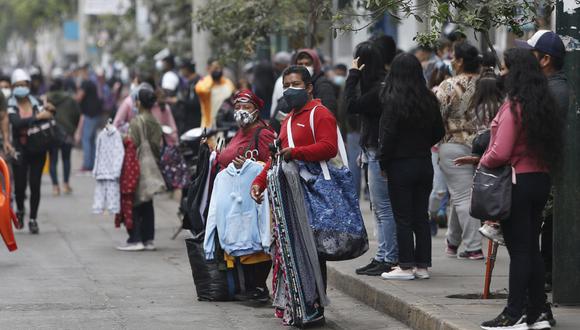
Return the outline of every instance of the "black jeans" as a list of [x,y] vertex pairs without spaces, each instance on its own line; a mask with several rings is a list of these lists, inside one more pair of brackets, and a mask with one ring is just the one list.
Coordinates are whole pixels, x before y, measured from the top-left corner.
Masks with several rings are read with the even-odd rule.
[[[501,224],[507,249],[510,256],[509,277],[509,291],[507,312],[510,316],[519,317],[524,312],[524,308],[527,304],[527,314],[530,319],[534,319],[538,316],[545,304],[544,284],[545,278],[544,262],[540,252],[539,241],[540,227],[542,223],[542,212],[548,198],[550,187],[550,176],[545,173],[527,173],[518,174],[516,178],[517,184],[513,185],[512,196],[511,216],[506,220],[502,221]],[[528,300],[526,305],[526,296]]]
[[153,201],[149,201],[141,204],[133,208],[133,228],[128,230],[129,237],[126,243],[138,243],[140,242],[145,243],[149,241],[153,241],[155,232],[154,221],[155,216],[154,211]]
[[430,158],[393,159],[387,166],[388,185],[390,198],[397,228],[397,239],[399,250],[399,264],[402,269],[407,269],[415,267],[422,268],[431,267],[431,239],[429,223],[429,214],[428,210],[429,198],[432,189],[433,175],[432,163]]
[[53,185],[59,185],[57,170],[59,152],[60,150],[62,158],[63,166],[63,175],[64,183],[67,184],[69,183],[70,174],[71,170],[71,158],[72,144],[63,143],[52,147],[50,151],[50,174]]
[[541,229],[541,253],[544,261],[546,276],[546,283],[552,285],[552,276],[553,250],[553,216],[554,215],[550,214],[543,219],[543,223]]
[[257,288],[262,288],[267,289],[267,285],[266,282],[272,267],[272,261],[267,261],[261,262],[254,264],[246,264],[242,265],[244,273],[245,281],[245,287],[247,291],[255,290]]
[[27,184],[30,188],[30,219],[37,219],[37,215],[40,202],[40,195],[42,175],[43,168],[46,160],[46,153],[37,153],[33,154],[25,152],[21,152],[17,160],[12,163],[15,189],[15,197],[18,211],[24,212],[24,203],[26,195]]

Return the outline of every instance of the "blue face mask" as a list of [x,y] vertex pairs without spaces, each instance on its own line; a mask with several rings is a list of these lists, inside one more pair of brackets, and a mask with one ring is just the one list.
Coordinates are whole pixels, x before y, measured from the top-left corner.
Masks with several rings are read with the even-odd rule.
[[288,87],[283,93],[284,98],[290,108],[296,110],[300,110],[308,101],[308,94],[305,88]]
[[333,79],[333,81],[335,85],[340,87],[344,86],[346,79],[345,77],[338,75],[336,75]]
[[29,95],[30,91],[29,87],[19,86],[13,89],[13,95],[18,98],[23,98]]

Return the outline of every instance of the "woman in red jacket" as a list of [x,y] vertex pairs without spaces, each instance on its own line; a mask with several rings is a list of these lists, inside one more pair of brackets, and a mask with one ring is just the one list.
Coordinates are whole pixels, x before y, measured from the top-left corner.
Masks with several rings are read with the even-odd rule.
[[[283,122],[279,138],[283,149],[279,153],[285,160],[298,160],[310,162],[317,162],[333,159],[337,154],[338,149],[337,140],[336,119],[330,111],[323,105],[319,99],[313,99],[313,86],[311,82],[311,76],[303,66],[291,66],[283,72],[284,98],[292,110]],[[270,160],[262,172],[255,180],[252,187],[252,196],[257,202],[261,202],[263,198],[263,192],[266,188],[267,184],[266,176],[271,164]],[[288,137],[286,127],[289,118],[292,118],[291,127],[295,148],[289,147]],[[316,136],[313,136],[309,121],[311,111],[316,108],[314,119],[314,131]]]
[[[313,87],[309,72],[303,66],[291,66],[283,72],[284,99],[292,110],[281,125],[280,139],[282,148],[279,155],[286,160],[297,160],[311,162],[328,161],[337,155],[338,148],[336,120],[331,112],[323,105],[319,99],[313,99]],[[256,202],[261,203],[263,199],[263,193],[267,185],[267,173],[271,164],[271,159],[263,170],[253,182],[251,194]],[[318,256],[323,283],[326,288],[326,261]],[[286,127],[290,118],[292,118],[290,127],[295,147],[289,147],[289,141]],[[314,135],[310,123],[310,115],[314,108]],[[323,307],[319,311],[322,322],[324,322]]]
[[[226,147],[216,156],[221,168],[225,170],[232,162],[237,169],[242,167],[247,158],[251,158],[256,161],[266,162],[270,159],[269,146],[274,140],[276,136],[275,132],[258,118],[260,112],[265,102],[255,95],[252,91],[245,89],[237,92],[234,96],[234,116],[239,128],[235,135]],[[269,298],[269,292],[266,283],[272,264],[270,257],[267,253],[262,252],[240,257],[244,270],[246,294],[236,294],[235,299],[241,301],[267,302]],[[225,201],[228,205],[231,201]]]
[[481,328],[486,329],[550,329],[544,292],[545,270],[539,247],[539,235],[542,222],[542,212],[547,201],[550,189],[550,171],[561,157],[563,151],[561,118],[555,110],[555,100],[549,92],[548,84],[535,57],[528,49],[510,49],[504,54],[506,77],[506,87],[507,97],[491,125],[491,137],[489,147],[481,159],[480,164],[488,168],[496,168],[506,165],[511,165],[515,174],[512,190],[511,213],[510,218],[500,221],[506,246],[510,257],[509,278],[509,294],[506,308],[495,319],[482,323]]

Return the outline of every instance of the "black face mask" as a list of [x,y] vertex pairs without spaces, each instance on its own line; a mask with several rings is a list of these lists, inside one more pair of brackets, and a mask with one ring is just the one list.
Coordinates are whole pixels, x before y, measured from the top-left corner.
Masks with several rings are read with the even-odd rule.
[[211,74],[212,78],[214,81],[218,81],[222,78],[223,74],[224,73],[220,70],[221,71],[213,71]]
[[284,91],[283,95],[286,102],[289,107],[294,110],[300,110],[308,101],[308,94],[305,88],[300,89],[298,88],[294,88],[290,87]]

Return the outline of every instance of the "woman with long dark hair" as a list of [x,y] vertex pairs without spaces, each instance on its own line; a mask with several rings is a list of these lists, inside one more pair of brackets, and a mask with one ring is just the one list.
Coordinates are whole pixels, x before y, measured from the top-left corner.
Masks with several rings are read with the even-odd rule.
[[542,211],[547,201],[550,189],[550,171],[562,156],[561,118],[554,109],[555,99],[550,95],[546,77],[542,73],[537,60],[530,51],[522,49],[510,49],[504,54],[507,97],[491,125],[491,136],[490,145],[480,162],[484,167],[493,168],[511,164],[515,172],[515,180],[512,190],[511,216],[501,223],[505,241],[510,257],[509,280],[509,293],[507,306],[497,318],[481,324],[483,329],[515,329],[526,328],[525,321],[531,329],[550,329],[550,325],[543,311],[546,301],[544,290],[545,269],[539,246],[539,238]]
[[433,180],[433,169],[431,161],[431,147],[441,140],[445,132],[439,108],[439,102],[433,93],[427,88],[420,62],[412,54],[402,53],[395,58],[387,78],[383,101],[384,107],[380,122],[380,168],[387,173],[389,191],[396,223],[399,252],[399,266],[381,275],[384,279],[405,280],[430,278],[427,267],[431,267],[431,240],[429,224],[428,206]]
[[379,48],[373,42],[365,41],[357,46],[354,56],[353,67],[350,71],[346,82],[345,95],[348,114],[358,114],[361,122],[361,139],[360,143],[364,153],[364,159],[368,166],[368,181],[370,197],[375,217],[378,236],[378,248],[376,254],[369,264],[356,269],[356,274],[363,275],[378,276],[391,270],[396,264],[398,260],[398,252],[396,238],[396,227],[389,196],[387,181],[382,175],[377,154],[378,149],[379,123],[382,111],[380,96],[383,81],[386,74],[384,61]]
[[[480,260],[484,258],[482,250],[482,239],[478,232],[479,222],[469,215],[471,192],[471,183],[475,169],[474,165],[469,165],[458,167],[454,165],[454,159],[472,154],[471,153],[472,142],[477,132],[477,119],[469,109],[469,105],[476,88],[480,65],[479,51],[467,42],[455,44],[452,65],[455,76],[444,81],[437,90],[437,96],[441,104],[441,111],[446,131],[445,136],[439,148],[439,165],[447,183],[451,199],[451,209],[446,237],[446,254],[450,257],[455,257],[462,259]],[[463,244],[465,251],[458,253],[458,246]]]

